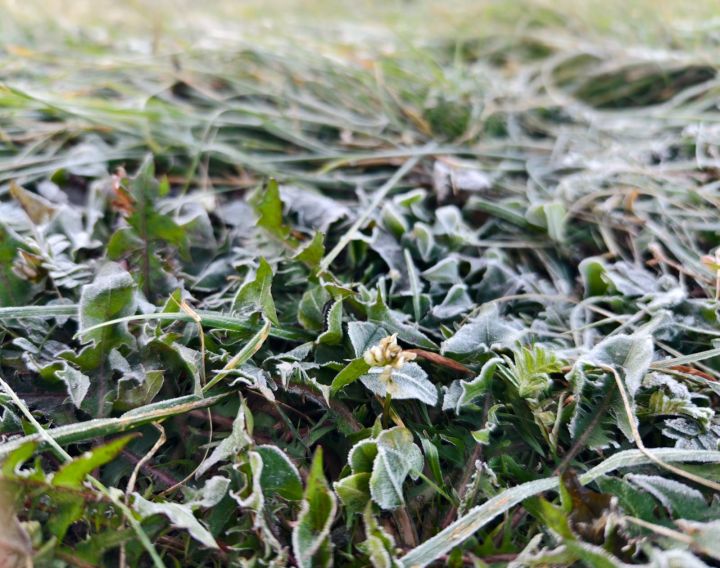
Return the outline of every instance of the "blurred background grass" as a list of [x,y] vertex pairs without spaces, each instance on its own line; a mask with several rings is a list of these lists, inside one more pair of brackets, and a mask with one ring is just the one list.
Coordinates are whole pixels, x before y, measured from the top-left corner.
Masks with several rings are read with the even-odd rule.
[[37,46],[51,40],[81,41],[83,37],[123,44],[129,39],[144,39],[160,50],[188,47],[208,39],[230,41],[235,33],[255,39],[276,40],[302,34],[307,41],[331,38],[352,39],[352,31],[361,39],[368,33],[384,35],[405,41],[444,38],[466,39],[495,33],[523,33],[530,27],[548,27],[588,39],[598,36],[637,44],[673,46],[685,49],[715,47],[720,39],[720,7],[715,0],[680,0],[581,0],[518,0],[514,1],[490,0],[384,0],[351,1],[343,0],[259,0],[194,2],[189,0],[157,0],[153,2],[98,0],[4,0],[0,5],[2,42],[31,42]]

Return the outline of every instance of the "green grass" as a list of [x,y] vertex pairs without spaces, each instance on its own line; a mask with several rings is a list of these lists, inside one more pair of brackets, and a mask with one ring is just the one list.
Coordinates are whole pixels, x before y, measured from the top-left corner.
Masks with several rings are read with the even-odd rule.
[[0,557],[16,566],[172,566],[417,566],[424,565],[697,566],[717,564],[720,363],[718,173],[718,28],[715,2],[424,2],[275,2],[212,3],[21,2],[0,5],[0,497]]

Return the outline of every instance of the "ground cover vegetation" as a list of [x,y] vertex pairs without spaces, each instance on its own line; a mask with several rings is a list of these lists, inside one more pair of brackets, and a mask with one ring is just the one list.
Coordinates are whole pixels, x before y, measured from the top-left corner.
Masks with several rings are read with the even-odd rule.
[[4,22],[0,76],[0,566],[11,566],[229,566],[713,566],[720,562],[720,414],[720,278],[717,38],[712,22],[651,37],[614,36],[599,25],[591,35],[557,10],[492,7],[481,34],[393,34],[385,27],[302,28],[284,42],[275,37],[215,44],[196,30],[191,47],[163,51],[163,32],[144,44],[114,29],[107,35],[51,29],[48,36]]

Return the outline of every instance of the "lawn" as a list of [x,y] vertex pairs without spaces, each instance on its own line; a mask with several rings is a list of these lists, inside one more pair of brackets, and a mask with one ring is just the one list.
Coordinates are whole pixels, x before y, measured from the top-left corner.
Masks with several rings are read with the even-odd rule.
[[73,2],[29,0],[0,6],[0,567],[350,566],[355,567],[476,566],[703,567],[720,563],[720,108],[720,15],[714,2],[479,1],[263,2]]

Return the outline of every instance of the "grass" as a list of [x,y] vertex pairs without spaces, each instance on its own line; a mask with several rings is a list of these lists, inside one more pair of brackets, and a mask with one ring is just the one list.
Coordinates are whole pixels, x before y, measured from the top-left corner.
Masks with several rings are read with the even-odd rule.
[[9,566],[202,565],[398,566],[451,565],[714,565],[720,556],[716,545],[720,377],[718,303],[718,25],[714,2],[517,2],[312,2],[297,2],[137,3],[10,2],[0,7],[0,454],[2,466],[0,550]]

